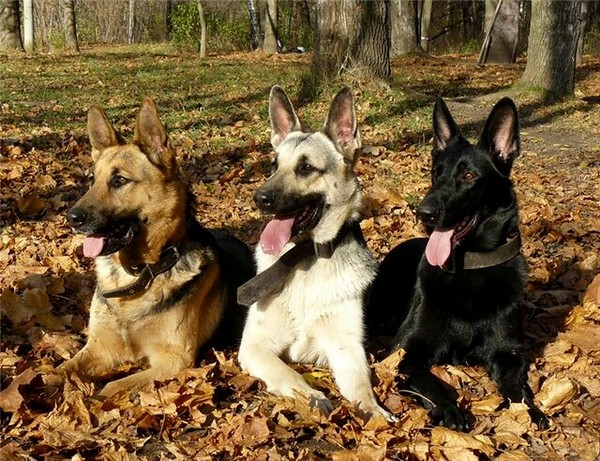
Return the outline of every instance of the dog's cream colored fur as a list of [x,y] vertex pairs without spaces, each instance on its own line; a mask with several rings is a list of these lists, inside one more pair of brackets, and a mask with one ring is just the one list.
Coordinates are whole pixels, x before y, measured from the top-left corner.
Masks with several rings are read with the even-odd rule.
[[[270,392],[291,397],[298,393],[304,394],[315,405],[326,411],[332,410],[332,404],[322,392],[313,388],[287,363],[302,362],[331,368],[341,394],[367,415],[380,415],[391,421],[392,416],[378,405],[372,389],[369,366],[363,344],[363,295],[376,273],[376,262],[369,249],[350,234],[340,242],[331,258],[319,258],[299,263],[279,293],[267,296],[250,307],[239,352],[240,365],[250,374],[263,380]],[[320,132],[304,132],[289,100],[281,88],[276,86],[271,90],[270,113],[272,129],[272,142],[277,154],[277,170],[262,187],[277,189],[287,197],[296,194],[323,194],[326,203],[319,223],[310,231],[312,240],[321,243],[332,240],[343,225],[359,219],[362,196],[359,183],[353,171],[360,145],[354,110],[353,96],[348,88],[340,91],[332,103],[325,125]],[[265,270],[282,254],[295,245],[289,241],[279,255],[266,255],[258,244],[255,251],[258,272]],[[307,159],[319,173],[305,177],[295,173],[300,159]]]

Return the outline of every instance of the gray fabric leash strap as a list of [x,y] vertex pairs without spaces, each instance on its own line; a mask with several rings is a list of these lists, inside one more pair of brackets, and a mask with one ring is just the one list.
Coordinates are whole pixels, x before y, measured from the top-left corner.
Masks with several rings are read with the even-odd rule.
[[362,235],[358,221],[344,225],[333,240],[320,244],[315,243],[313,240],[307,240],[298,244],[285,253],[269,267],[239,287],[237,291],[237,300],[240,305],[249,306],[268,295],[280,291],[292,270],[299,262],[311,256],[328,259],[333,255],[336,247],[346,236],[351,231],[358,232]]

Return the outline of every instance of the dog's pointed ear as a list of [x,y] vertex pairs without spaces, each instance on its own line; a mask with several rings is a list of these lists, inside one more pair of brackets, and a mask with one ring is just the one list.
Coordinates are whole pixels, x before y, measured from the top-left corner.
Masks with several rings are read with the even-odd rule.
[[176,161],[174,152],[170,147],[167,132],[159,117],[157,107],[152,98],[146,97],[142,103],[137,118],[134,137],[134,143],[138,145],[152,163],[162,169],[168,174],[174,173],[176,167]]
[[361,147],[361,141],[356,118],[354,96],[351,88],[346,86],[341,89],[334,98],[332,102],[325,122],[323,127],[323,131],[334,143],[350,164],[354,165],[358,157],[359,148]]
[[274,85],[270,91],[269,106],[269,115],[271,126],[271,144],[275,150],[289,134],[294,131],[301,131],[302,127],[289,98],[283,89],[279,85]]
[[517,109],[513,101],[507,97],[503,97],[493,108],[487,120],[479,140],[479,146],[490,153],[499,171],[506,175],[509,174],[514,160],[518,155],[520,151],[519,119]]
[[434,106],[433,115],[434,147],[438,151],[443,151],[448,145],[449,141],[460,134],[459,130],[447,106],[442,98],[438,97],[435,102]]
[[89,138],[92,148],[92,159],[95,163],[103,150],[109,147],[121,144],[123,143],[121,138],[117,132],[114,129],[112,124],[101,107],[94,105],[89,108],[87,118],[87,127]]

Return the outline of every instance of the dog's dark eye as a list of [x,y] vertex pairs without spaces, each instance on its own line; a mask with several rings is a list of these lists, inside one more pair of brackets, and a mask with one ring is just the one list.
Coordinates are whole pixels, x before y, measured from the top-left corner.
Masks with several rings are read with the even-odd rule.
[[109,185],[113,188],[119,188],[130,182],[130,179],[124,177],[120,175],[113,175],[110,180]]
[[87,172],[87,175],[86,175],[89,182],[93,182],[95,177],[93,171],[91,171]]
[[275,172],[277,170],[278,166],[277,159],[275,158],[274,157],[271,161],[271,174]]
[[473,181],[476,177],[476,174],[470,171],[468,171],[464,173],[463,178],[465,181],[469,182]]
[[315,171],[316,171],[316,169],[313,165],[309,164],[311,163],[303,162],[298,169],[298,173],[303,176],[305,176],[309,175]]

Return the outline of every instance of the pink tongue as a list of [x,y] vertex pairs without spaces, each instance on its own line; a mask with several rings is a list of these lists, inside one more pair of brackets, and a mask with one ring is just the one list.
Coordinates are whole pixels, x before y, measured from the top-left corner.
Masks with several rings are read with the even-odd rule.
[[101,252],[104,244],[104,237],[99,237],[89,236],[84,239],[83,245],[83,250],[84,256],[88,257],[93,258],[97,257]]
[[451,238],[454,232],[454,228],[443,230],[435,229],[433,233],[430,235],[425,252],[428,262],[433,266],[443,266],[449,257],[452,249]]
[[260,237],[260,244],[264,253],[272,255],[278,254],[284,246],[291,238],[292,227],[294,222],[294,216],[290,217],[284,218],[275,218],[266,225]]

